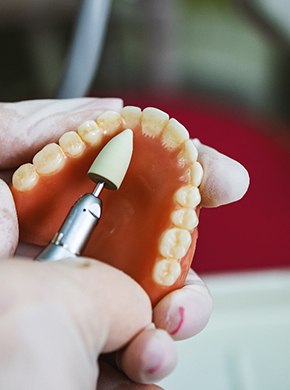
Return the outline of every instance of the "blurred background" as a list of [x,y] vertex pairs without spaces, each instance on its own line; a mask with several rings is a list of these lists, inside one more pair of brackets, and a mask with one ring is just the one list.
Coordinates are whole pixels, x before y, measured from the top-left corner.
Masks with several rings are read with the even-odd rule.
[[[233,100],[243,105],[257,107],[268,111],[288,113],[290,87],[288,67],[289,61],[290,28],[287,18],[287,0],[248,1],[220,0],[158,0],[119,0],[112,3],[108,29],[100,67],[96,74],[94,86],[97,90],[111,88],[125,89],[139,87],[163,87],[205,93]],[[34,0],[12,0],[0,3],[0,36],[2,49],[1,74],[5,74],[1,81],[1,99],[5,100],[44,96],[52,96],[61,77],[65,58],[81,1],[73,0],[45,0],[40,3]]]
[[[193,265],[196,270],[206,277],[218,301],[216,318],[209,326],[224,329],[221,324],[229,323],[228,311],[236,305],[229,297],[237,299],[241,321],[251,317],[255,324],[248,322],[243,329],[256,329],[254,333],[241,332],[240,328],[231,327],[249,340],[257,340],[256,334],[264,328],[264,336],[255,350],[261,352],[257,356],[263,363],[260,377],[272,378],[259,387],[259,380],[242,381],[241,377],[254,375],[247,362],[248,357],[253,355],[253,344],[242,351],[243,366],[231,364],[231,379],[224,382],[217,376],[223,372],[221,367],[215,378],[218,389],[272,389],[276,380],[276,389],[290,389],[290,379],[284,363],[290,360],[289,331],[283,340],[278,342],[272,335],[285,335],[285,329],[289,329],[290,315],[289,267],[290,263],[290,92],[290,3],[286,0],[112,0],[100,61],[87,94],[91,96],[120,96],[126,104],[157,107],[166,111],[186,126],[191,135],[238,160],[248,169],[251,179],[249,191],[241,202],[214,210],[201,210],[199,243]],[[82,1],[72,0],[12,0],[0,3],[0,42],[1,48],[0,75],[0,101],[14,101],[23,99],[55,97],[66,68],[66,60]],[[271,349],[273,356],[265,362],[264,345]],[[279,362],[278,356],[285,358],[274,376],[273,364]],[[239,355],[227,350],[226,362]],[[202,340],[199,348],[194,344],[193,349],[208,351]],[[217,356],[211,360],[216,367],[221,358]],[[205,332],[215,336],[217,328]],[[210,388],[201,381],[199,388]],[[85,71],[79,66],[79,78]],[[277,385],[278,378],[283,378],[283,384]],[[216,345],[221,352],[224,346]],[[252,300],[251,311],[247,311]],[[167,390],[171,385],[166,381]]]
[[[207,93],[220,99],[234,100],[238,104],[288,116],[290,96],[289,64],[290,58],[290,30],[288,17],[289,7],[286,0],[205,0],[201,1],[197,0],[121,0],[109,2],[112,4],[101,62],[92,87],[97,91],[111,89],[125,90],[139,88],[167,88],[203,94]],[[0,4],[0,36],[2,51],[0,68],[2,76],[0,94],[1,100],[53,96],[62,76],[68,47],[82,1],[74,0],[44,0],[40,3],[35,0],[11,0]]]

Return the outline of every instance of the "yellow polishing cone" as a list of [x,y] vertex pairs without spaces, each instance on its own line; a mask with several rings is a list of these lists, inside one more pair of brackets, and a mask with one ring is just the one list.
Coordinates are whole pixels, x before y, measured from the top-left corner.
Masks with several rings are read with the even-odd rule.
[[133,151],[133,131],[130,129],[126,129],[110,140],[100,152],[89,169],[88,174],[89,178],[96,183],[101,182],[105,183],[105,187],[112,190],[115,190],[119,188],[124,178],[130,163]]

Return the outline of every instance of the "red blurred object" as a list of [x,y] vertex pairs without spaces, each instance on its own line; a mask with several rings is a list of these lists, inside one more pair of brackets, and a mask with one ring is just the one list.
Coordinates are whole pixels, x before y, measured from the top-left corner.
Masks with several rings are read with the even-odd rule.
[[192,137],[197,137],[204,143],[213,147],[242,163],[250,173],[251,183],[247,194],[241,201],[221,208],[207,210],[203,209],[201,214],[197,249],[193,265],[194,269],[201,273],[286,267],[290,266],[290,160],[290,152],[277,138],[268,134],[275,134],[273,125],[262,119],[254,118],[240,110],[210,102],[182,96],[151,93],[141,95],[139,90],[137,95],[122,95],[125,105],[136,105],[141,107],[152,106],[162,109],[186,126]]

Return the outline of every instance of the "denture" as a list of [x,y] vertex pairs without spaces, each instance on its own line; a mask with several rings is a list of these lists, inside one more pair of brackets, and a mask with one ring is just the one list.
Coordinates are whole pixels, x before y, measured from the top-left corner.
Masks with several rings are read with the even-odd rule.
[[20,237],[22,241],[39,245],[47,245],[61,225],[74,202],[82,195],[91,191],[95,185],[88,179],[86,173],[97,154],[111,138],[126,128],[131,128],[134,133],[134,149],[131,163],[121,187],[118,191],[103,191],[101,197],[103,201],[103,213],[100,221],[82,254],[105,262],[124,271],[136,280],[148,293],[154,305],[167,293],[183,285],[192,261],[196,245],[199,208],[201,199],[199,189],[203,173],[202,165],[197,161],[198,153],[184,126],[164,112],[150,106],[142,111],[139,107],[127,106],[120,112],[106,111],[95,120],[87,120],[77,130],[64,133],[57,143],[48,144],[34,156],[33,161],[22,165],[14,172],[11,187],[19,217]]

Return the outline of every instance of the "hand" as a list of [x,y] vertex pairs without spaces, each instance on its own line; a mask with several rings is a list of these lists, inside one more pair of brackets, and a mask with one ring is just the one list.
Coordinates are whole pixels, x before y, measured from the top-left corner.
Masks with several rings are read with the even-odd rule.
[[[150,382],[160,379],[172,370],[177,359],[171,339],[164,331],[146,328],[151,322],[151,310],[146,293],[129,278],[120,272],[98,262],[81,259],[77,262],[62,262],[43,264],[32,262],[3,261],[1,274],[5,280],[12,280],[10,290],[6,291],[9,285],[4,284],[1,296],[6,298],[0,306],[0,316],[6,315],[7,321],[6,333],[0,331],[0,343],[4,345],[2,350],[13,351],[10,356],[26,362],[25,372],[5,371],[9,380],[35,380],[35,388],[43,387],[44,377],[47,388],[67,387],[78,388],[88,388],[96,379],[97,373],[94,363],[101,352],[119,349],[126,344],[119,357],[119,365],[125,373],[135,381]],[[27,160],[46,143],[56,139],[66,130],[75,129],[84,119],[96,117],[99,113],[107,109],[119,110],[123,104],[118,99],[74,99],[61,101],[34,101],[0,105],[0,117],[5,125],[2,131],[0,162],[1,168],[13,168]],[[168,295],[154,308],[154,320],[157,326],[165,329],[176,339],[188,338],[202,329],[207,322],[211,311],[211,299],[208,291],[200,279],[193,272],[189,277],[185,287]],[[248,177],[244,169],[236,162],[199,143],[200,159],[204,166],[205,174],[202,187],[203,206],[211,207],[237,200],[247,189]],[[0,219],[1,230],[0,255],[4,258],[12,257],[18,242],[17,220],[12,197],[4,182],[0,182],[0,213],[5,217]],[[225,169],[238,177],[239,187],[227,173],[228,183],[221,183],[219,172]],[[51,354],[59,357],[50,361],[50,371],[56,373],[47,378],[44,372],[48,363],[45,358]],[[114,296],[123,297],[124,307],[115,310]],[[32,258],[35,254],[35,248],[31,247],[18,248],[18,252],[28,251]],[[12,337],[16,329],[29,329],[24,333],[18,331],[17,349]],[[151,356],[155,345],[155,359],[160,359],[161,364],[155,363],[155,367],[148,367],[153,361]],[[61,291],[51,292],[51,286],[61,286]],[[39,329],[42,329],[45,342],[40,339]],[[33,361],[37,359],[37,379]],[[95,284],[99,277],[101,282],[99,290]],[[22,316],[25,305],[31,308]],[[138,304],[133,305],[132,296],[136,297]],[[9,170],[5,170],[2,176],[9,176]],[[13,303],[7,309],[7,299]],[[59,364],[63,364],[63,370],[59,373]],[[89,307],[85,314],[84,301]],[[73,292],[75,306],[71,305]],[[60,283],[55,282],[57,277],[61,279]],[[113,283],[116,291],[110,289]],[[100,320],[100,312],[105,320]],[[124,379],[114,379],[121,383]],[[87,354],[87,359],[80,358]],[[70,327],[65,326],[69,320]],[[2,375],[0,380],[6,381]],[[132,318],[131,324],[126,323]]]

